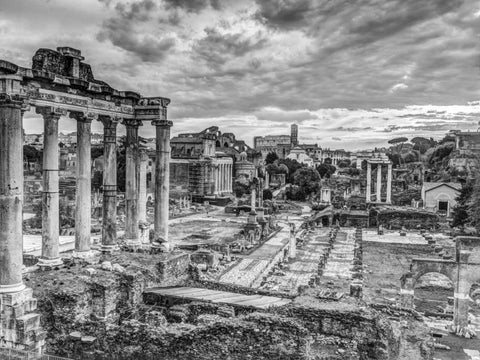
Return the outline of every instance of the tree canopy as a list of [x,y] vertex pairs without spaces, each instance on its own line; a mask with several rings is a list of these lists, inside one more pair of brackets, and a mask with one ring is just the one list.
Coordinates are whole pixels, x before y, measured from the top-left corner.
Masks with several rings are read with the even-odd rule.
[[266,157],[265,159],[265,163],[268,164],[273,164],[277,159],[278,161],[278,155],[274,152],[269,152]]

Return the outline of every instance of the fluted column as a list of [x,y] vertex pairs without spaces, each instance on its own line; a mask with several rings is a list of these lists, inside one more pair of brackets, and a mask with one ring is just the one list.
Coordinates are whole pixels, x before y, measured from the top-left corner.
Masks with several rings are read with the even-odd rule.
[[[0,87],[0,206],[0,293],[8,293],[23,290],[25,286],[22,280],[23,250],[22,212],[23,208],[23,148],[22,125],[22,97],[3,93],[7,89]],[[7,84],[11,81],[2,79],[1,85]]]
[[124,123],[126,126],[126,173],[125,196],[125,211],[126,215],[125,232],[125,240],[128,245],[133,245],[135,246],[140,244],[139,233],[138,210],[138,193],[139,175],[140,161],[139,146],[138,129],[142,124],[142,122],[135,119],[125,119]]
[[92,114],[87,114],[71,112],[69,116],[77,120],[77,152],[76,175],[76,203],[75,226],[76,230],[75,235],[75,256],[83,258],[93,255],[90,250],[91,246],[90,238],[91,234],[91,122],[96,117]]
[[220,193],[219,188],[219,179],[220,167],[218,163],[217,163],[215,167],[215,193],[218,194]]
[[118,249],[117,238],[117,152],[117,131],[118,119],[108,116],[100,116],[99,119],[103,124],[104,128],[104,158],[103,181],[102,234],[102,252],[110,252]]
[[366,189],[366,202],[369,203],[371,202],[371,163],[369,162],[367,162],[367,173],[366,178],[367,182]]
[[42,115],[44,120],[44,137],[43,160],[43,182],[42,205],[42,251],[38,265],[42,267],[48,267],[57,266],[62,264],[59,254],[59,161],[58,138],[58,122],[61,116],[66,116],[67,112],[58,108],[46,107],[37,107],[36,112]]
[[381,164],[377,164],[377,175],[376,194],[376,202],[379,203],[382,201],[381,196],[381,192],[382,174],[382,166]]
[[154,232],[153,247],[166,251],[171,249],[168,239],[169,200],[170,166],[170,129],[173,124],[173,122],[166,119],[166,107],[163,113],[161,119],[152,121],[152,125],[156,126],[156,168],[155,172],[156,176],[155,197]]

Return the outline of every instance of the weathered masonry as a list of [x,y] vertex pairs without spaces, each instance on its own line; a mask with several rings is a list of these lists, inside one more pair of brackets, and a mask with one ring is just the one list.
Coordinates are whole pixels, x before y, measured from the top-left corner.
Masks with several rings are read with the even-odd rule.
[[171,100],[163,97],[143,97],[133,91],[117,91],[104,82],[94,78],[90,65],[84,63],[80,51],[69,47],[61,47],[56,50],[40,49],[34,55],[31,70],[0,59],[0,321],[0,345],[40,351],[45,336],[39,328],[39,315],[35,314],[36,302],[32,297],[32,290],[27,288],[22,280],[22,254],[23,158],[22,119],[24,112],[34,107],[44,120],[44,132],[42,254],[40,266],[50,267],[61,264],[59,252],[58,122],[60,117],[68,115],[77,121],[76,219],[75,256],[82,258],[90,256],[91,186],[90,141],[92,120],[101,121],[104,127],[104,148],[105,162],[103,190],[103,213],[102,250],[108,252],[117,248],[116,214],[116,134],[118,122],[125,125],[127,134],[126,213],[126,241],[133,246],[140,245],[139,230],[139,182],[141,157],[138,141],[138,130],[145,120],[156,126],[156,161],[155,234],[151,247],[168,251],[168,191],[171,121],[167,120],[167,107]]
[[455,239],[456,245],[456,253],[455,260],[429,259],[412,259],[410,272],[404,275],[401,280],[401,289],[403,306],[408,307],[413,307],[414,293],[414,288],[417,281],[420,277],[428,273],[439,273],[444,275],[450,279],[455,286],[454,299],[454,325],[459,333],[468,327],[469,296],[473,285],[480,280],[480,238],[476,237],[458,237]]

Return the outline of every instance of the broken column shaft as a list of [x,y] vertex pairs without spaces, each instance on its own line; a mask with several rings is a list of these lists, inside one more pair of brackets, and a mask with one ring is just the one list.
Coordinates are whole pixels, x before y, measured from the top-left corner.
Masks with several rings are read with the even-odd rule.
[[104,128],[104,161],[103,182],[102,231],[102,251],[109,252],[118,249],[117,238],[117,153],[116,134],[118,121],[110,116],[100,116],[99,119],[103,124]]
[[169,250],[168,239],[169,200],[169,183],[170,171],[169,167],[170,157],[170,128],[173,124],[172,121],[166,120],[166,108],[163,115],[164,119],[152,121],[152,125],[156,126],[156,149],[155,192],[154,237],[152,246]]
[[26,288],[22,281],[23,247],[22,214],[23,202],[23,148],[22,125],[22,99],[13,95],[0,94],[0,195],[0,293],[6,293],[19,291]]
[[67,112],[62,110],[50,107],[45,107],[41,108],[36,108],[36,112],[42,115],[44,120],[44,138],[43,161],[43,183],[42,206],[42,251],[38,266],[45,267],[57,266],[62,264],[59,254],[59,168],[58,160],[59,158],[58,145],[58,122],[61,115],[66,116]]

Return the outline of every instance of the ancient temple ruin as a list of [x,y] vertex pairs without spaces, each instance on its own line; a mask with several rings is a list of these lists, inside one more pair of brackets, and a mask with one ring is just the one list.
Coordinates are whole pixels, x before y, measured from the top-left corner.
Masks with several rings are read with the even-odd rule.
[[164,97],[143,97],[134,91],[120,91],[95,78],[90,65],[86,64],[79,50],[68,47],[60,47],[56,50],[40,49],[34,54],[31,68],[25,68],[0,59],[0,273],[0,311],[2,345],[40,352],[46,335],[40,329],[39,315],[35,313],[36,301],[32,296],[32,289],[26,287],[22,280],[22,258],[23,154],[22,119],[24,112],[34,107],[44,120],[44,151],[42,229],[42,254],[39,265],[47,268],[60,265],[62,261],[59,256],[59,192],[58,169],[58,122],[60,117],[68,115],[77,121],[77,141],[75,257],[88,259],[92,254],[90,237],[91,221],[91,124],[94,120],[102,122],[104,129],[104,154],[102,251],[109,252],[117,248],[116,209],[117,186],[116,179],[116,136],[118,123],[125,125],[127,134],[126,185],[126,242],[133,247],[140,245],[139,226],[139,183],[141,156],[139,149],[138,129],[146,120],[156,127],[155,216],[154,224],[155,234],[150,247],[162,251],[168,250],[168,222],[170,129],[172,122],[167,119],[167,110],[170,100]]

